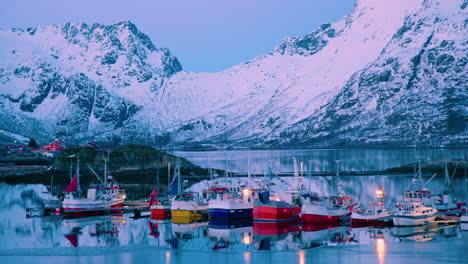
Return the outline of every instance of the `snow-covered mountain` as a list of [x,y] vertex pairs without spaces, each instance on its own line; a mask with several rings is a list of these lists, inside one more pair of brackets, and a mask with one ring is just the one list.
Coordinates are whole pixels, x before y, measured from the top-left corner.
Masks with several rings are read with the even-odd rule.
[[179,61],[166,49],[158,48],[132,23],[125,21],[109,26],[98,24],[75,24],[0,31],[0,137],[51,137],[56,135],[80,140],[120,138],[125,140],[176,146],[201,143],[242,146],[322,146],[339,144],[448,145],[468,143],[466,120],[468,116],[467,73],[467,0],[358,0],[352,12],[339,22],[322,24],[319,28],[304,36],[287,38],[270,52],[218,73],[197,73],[183,71]]

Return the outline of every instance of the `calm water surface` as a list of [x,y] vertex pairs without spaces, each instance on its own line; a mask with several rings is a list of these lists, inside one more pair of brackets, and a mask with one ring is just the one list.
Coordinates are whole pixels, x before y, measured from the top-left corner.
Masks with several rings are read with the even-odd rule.
[[289,172],[293,172],[292,158],[296,157],[304,162],[305,170],[309,170],[315,172],[333,172],[336,168],[335,160],[340,160],[342,171],[379,171],[418,162],[419,159],[423,162],[435,162],[447,159],[455,159],[468,160],[468,148],[443,148],[421,149],[315,149],[293,150],[256,150],[216,151],[191,152],[185,151],[177,151],[173,153],[182,156],[202,167],[213,167],[246,174],[249,162],[251,173],[260,174],[264,174],[269,163],[274,173]]
[[[75,219],[63,219],[59,216],[35,217],[27,219],[25,208],[40,205],[46,187],[42,185],[0,185],[0,263],[148,263],[353,263],[467,263],[468,231],[461,231],[460,226],[403,228],[383,228],[369,227],[357,228],[346,226],[275,226],[238,222],[222,223],[218,222],[176,223],[169,221],[154,221],[147,218],[133,219],[130,214],[126,214]],[[466,159],[466,151],[462,149],[450,149],[438,150],[361,150],[357,151],[339,150],[269,151],[230,152],[226,154],[222,152],[185,152],[180,154],[203,166],[210,158],[212,165],[224,168],[227,155],[230,166],[240,172],[246,172],[248,159],[259,174],[263,174],[265,160],[270,158],[272,168],[278,172],[288,172],[292,170],[291,157],[303,155],[305,161],[310,160],[315,170],[333,170],[335,159],[341,159],[343,166],[359,171],[367,170],[374,171],[415,162],[419,156],[424,156],[427,161],[435,161],[446,158],[457,158]],[[392,206],[411,179],[408,175],[384,175],[380,176],[343,176],[343,186],[356,200],[363,203],[372,202],[377,187],[385,189],[387,206]],[[458,178],[453,186],[460,201],[468,201],[468,179]],[[313,182],[315,191],[330,188],[331,177],[317,177]],[[435,192],[441,189],[439,177],[426,186]]]

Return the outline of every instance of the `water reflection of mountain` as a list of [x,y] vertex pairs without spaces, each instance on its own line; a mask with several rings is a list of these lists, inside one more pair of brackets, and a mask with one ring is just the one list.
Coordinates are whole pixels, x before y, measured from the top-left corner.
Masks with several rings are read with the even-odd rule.
[[407,148],[403,149],[334,149],[282,150],[260,150],[214,151],[198,152],[178,151],[174,154],[181,155],[197,165],[208,168],[208,164],[216,168],[223,169],[227,169],[234,172],[247,173],[247,165],[250,161],[250,169],[251,173],[264,175],[266,168],[266,163],[269,162],[274,173],[289,172],[293,172],[292,157],[295,156],[299,159],[304,161],[304,166],[314,172],[325,171],[335,171],[335,160],[342,160],[342,171],[381,171],[386,169],[398,167],[416,162],[420,159],[424,162],[438,161],[442,159],[460,159],[467,160],[468,156],[466,149],[462,148],[415,149]]

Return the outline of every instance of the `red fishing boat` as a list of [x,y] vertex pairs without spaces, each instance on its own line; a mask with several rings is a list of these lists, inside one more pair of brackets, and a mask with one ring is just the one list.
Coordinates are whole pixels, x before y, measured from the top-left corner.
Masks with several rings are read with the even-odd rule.
[[[264,191],[258,192],[258,199],[255,200],[253,206],[253,217],[254,221],[274,222],[279,221],[294,221],[300,218],[302,198],[301,195],[301,190],[299,186],[302,179],[302,174],[300,178],[299,175],[297,165],[297,160],[293,157],[294,171],[294,189],[284,192],[284,201],[281,201],[278,196],[270,197],[270,191]],[[301,172],[303,166],[301,161]]]
[[163,198],[158,198],[159,193],[157,189],[154,189],[150,195],[149,205],[151,214],[150,217],[151,219],[160,220],[169,219],[171,216],[171,208],[170,201],[167,197]]
[[253,217],[254,221],[266,221],[264,222],[273,221],[293,221],[299,219],[301,208],[300,206],[290,204],[284,201],[280,201],[279,199],[273,200],[270,199],[268,190],[259,194],[259,199],[254,201],[253,213]]
[[348,196],[342,193],[340,186],[339,167],[339,161],[335,161],[337,162],[337,169],[336,180],[338,183],[334,189],[336,189],[338,194],[330,196],[320,196],[316,194],[311,195],[307,197],[302,206],[301,217],[302,221],[306,223],[316,223],[339,222],[343,218],[351,215],[351,212],[353,207],[351,204],[351,197]]

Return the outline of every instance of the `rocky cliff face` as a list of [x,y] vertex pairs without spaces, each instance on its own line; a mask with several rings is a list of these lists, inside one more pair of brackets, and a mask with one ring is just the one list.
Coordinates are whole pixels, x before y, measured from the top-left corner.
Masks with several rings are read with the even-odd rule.
[[218,73],[198,73],[184,72],[178,60],[166,49],[158,48],[132,23],[125,21],[112,25],[67,24],[59,26],[6,30],[0,32],[0,137],[44,137],[57,135],[81,140],[119,137],[124,140],[176,146],[203,143],[242,146],[274,146],[387,145],[450,145],[467,143],[467,48],[466,33],[467,1],[419,0],[359,0],[350,14],[337,23],[326,23],[305,36],[285,39],[273,51]]
[[[3,31],[0,33],[2,58],[0,74],[1,102],[2,111],[14,113],[17,118],[24,120],[31,118],[38,120],[45,125],[48,132],[61,136],[72,136],[85,132],[89,134],[98,133],[104,130],[119,128],[142,107],[125,95],[133,92],[134,87],[141,85],[149,90],[159,86],[167,78],[181,70],[180,63],[167,49],[157,49],[148,37],[137,29],[135,25],[127,21],[116,24],[109,26],[98,24],[89,25],[68,23],[64,25]],[[21,130],[15,132],[27,136],[34,136],[34,132]],[[9,131],[12,127],[4,126],[2,130]]]

